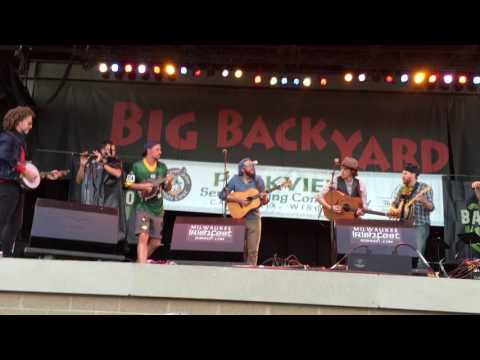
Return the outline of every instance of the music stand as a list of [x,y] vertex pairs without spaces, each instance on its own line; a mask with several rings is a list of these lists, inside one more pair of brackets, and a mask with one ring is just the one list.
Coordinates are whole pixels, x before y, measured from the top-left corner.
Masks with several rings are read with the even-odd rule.
[[472,258],[472,244],[475,244],[480,243],[480,237],[477,233],[473,232],[469,233],[464,233],[456,234],[459,238],[464,244],[468,245],[469,258]]

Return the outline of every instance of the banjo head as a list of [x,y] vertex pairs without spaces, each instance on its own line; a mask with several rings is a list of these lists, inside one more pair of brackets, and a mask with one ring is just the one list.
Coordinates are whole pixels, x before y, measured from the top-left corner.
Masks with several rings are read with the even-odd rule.
[[24,177],[22,175],[21,177],[21,181],[23,186],[28,189],[36,189],[40,184],[41,178],[40,180],[40,175],[39,171],[37,167],[31,163],[27,162],[29,163],[26,163],[26,168],[35,173],[36,177],[35,181],[30,181]]

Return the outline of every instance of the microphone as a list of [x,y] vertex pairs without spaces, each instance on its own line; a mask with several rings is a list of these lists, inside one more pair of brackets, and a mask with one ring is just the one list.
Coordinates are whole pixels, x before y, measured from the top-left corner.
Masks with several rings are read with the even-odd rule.
[[337,165],[341,164],[340,163],[340,162],[339,158],[335,158],[334,160],[334,164]]
[[259,162],[257,160],[253,160],[252,163],[254,165],[258,165]]
[[226,149],[222,149],[223,154],[224,153],[227,153],[229,151]]

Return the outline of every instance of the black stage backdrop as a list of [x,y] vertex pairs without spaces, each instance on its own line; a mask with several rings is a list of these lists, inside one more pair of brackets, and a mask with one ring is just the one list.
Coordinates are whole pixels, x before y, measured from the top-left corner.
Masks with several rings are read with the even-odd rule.
[[[406,160],[420,165],[425,173],[449,173],[447,124],[450,105],[447,97],[415,93],[404,94],[353,92],[314,92],[307,90],[286,90],[196,87],[181,85],[150,85],[134,83],[128,84],[71,81],[66,83],[59,95],[48,106],[44,103],[56,89],[58,83],[50,81],[38,81],[35,91],[35,101],[43,108],[34,131],[34,147],[69,150],[94,149],[103,139],[111,139],[118,145],[121,155],[139,157],[147,138],[158,139],[162,142],[164,158],[219,162],[223,160],[221,149],[229,148],[231,160],[235,162],[248,155],[252,155],[263,164],[295,167],[330,168],[333,158],[351,155],[359,159],[361,170],[399,172]],[[42,167],[60,166],[61,157],[33,152],[33,160]]]
[[[359,159],[361,170],[396,172],[401,170],[404,162],[414,162],[421,166],[423,173],[437,173],[480,174],[476,151],[478,101],[477,97],[446,94],[319,91],[302,90],[199,87],[176,84],[155,84],[67,81],[57,97],[50,103],[45,103],[57,89],[58,81],[42,80],[36,82],[34,99],[41,109],[33,132],[31,157],[42,170],[71,167],[71,156],[47,154],[35,150],[44,148],[77,151],[95,149],[102,140],[111,139],[117,143],[121,157],[132,160],[140,157],[145,139],[150,138],[159,139],[163,145],[163,158],[219,162],[223,160],[221,149],[229,149],[231,163],[247,156],[252,156],[263,164],[294,167],[331,168],[332,158],[352,155]],[[328,227],[315,221],[283,219],[264,219],[260,262],[276,253],[280,256],[295,254],[305,263],[327,265],[329,261]],[[441,229],[432,229],[427,257],[441,257]],[[167,244],[175,213],[166,214],[166,238]],[[168,247],[159,256],[168,256]]]

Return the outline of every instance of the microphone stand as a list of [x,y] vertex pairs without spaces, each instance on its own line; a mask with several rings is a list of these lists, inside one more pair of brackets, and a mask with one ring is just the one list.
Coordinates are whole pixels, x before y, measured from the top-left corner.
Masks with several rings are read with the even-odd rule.
[[223,201],[223,217],[226,218],[227,214],[227,196],[228,196],[227,192],[227,188],[229,172],[227,169],[227,160],[228,152],[225,148],[225,151],[223,151],[224,155],[224,186],[223,190],[225,197]]
[[[335,235],[334,226],[334,216],[333,209],[332,210],[332,218],[330,221],[330,230],[331,252],[331,263],[334,264],[336,263],[337,251]],[[331,175],[331,179],[329,187],[330,200],[330,204],[333,208],[333,196],[334,186],[333,187],[334,181],[334,177],[336,169],[337,164],[335,161],[332,171]]]

